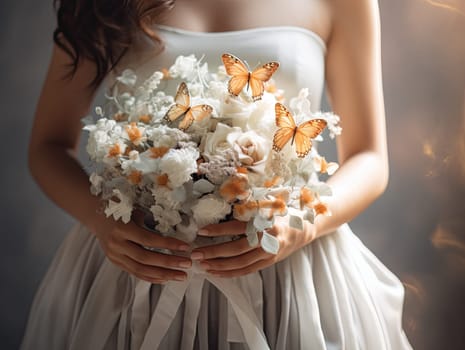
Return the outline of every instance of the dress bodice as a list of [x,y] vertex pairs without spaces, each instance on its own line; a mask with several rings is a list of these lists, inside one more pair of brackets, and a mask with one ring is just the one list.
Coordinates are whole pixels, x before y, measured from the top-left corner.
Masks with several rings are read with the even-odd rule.
[[323,40],[315,33],[305,28],[289,26],[264,27],[234,31],[222,32],[197,32],[160,25],[155,27],[157,33],[163,41],[164,47],[162,51],[156,49],[146,41],[127,56],[120,65],[122,69],[131,68],[139,75],[149,74],[155,70],[171,67],[177,56],[195,54],[197,58],[203,57],[203,61],[207,62],[210,70],[215,70],[217,66],[222,64],[221,57],[222,53],[230,53],[240,58],[248,63],[251,69],[270,61],[278,61],[281,65],[273,77],[278,88],[283,89],[286,99],[296,96],[300,88],[309,88],[312,110],[319,109],[324,82],[324,70],[326,46]]

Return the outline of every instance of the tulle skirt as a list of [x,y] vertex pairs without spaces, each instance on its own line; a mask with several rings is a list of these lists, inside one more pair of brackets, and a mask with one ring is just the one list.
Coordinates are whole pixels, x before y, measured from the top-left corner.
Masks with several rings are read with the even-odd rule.
[[170,282],[161,286],[142,281],[121,270],[106,259],[96,239],[84,226],[77,224],[63,242],[37,292],[31,310],[21,349],[48,350],[61,349],[83,350],[170,349],[341,349],[393,350],[412,349],[401,327],[404,291],[402,284],[360,241],[346,224],[335,232],[320,238],[275,265],[256,273],[233,279],[215,278],[205,274],[194,266],[189,272],[189,279],[184,282]]

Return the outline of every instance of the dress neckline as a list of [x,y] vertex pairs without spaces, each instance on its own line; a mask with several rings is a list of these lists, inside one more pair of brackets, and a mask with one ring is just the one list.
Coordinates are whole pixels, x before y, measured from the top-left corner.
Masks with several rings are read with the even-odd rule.
[[298,32],[305,34],[312,38],[320,45],[325,53],[327,48],[325,42],[321,36],[315,32],[309,29],[303,27],[288,25],[266,26],[251,28],[230,31],[208,32],[194,31],[185,29],[162,24],[155,24],[156,28],[160,30],[172,32],[186,35],[203,37],[202,36],[220,37],[221,36],[234,36],[259,32],[275,31],[277,30],[281,31],[285,30],[289,31]]

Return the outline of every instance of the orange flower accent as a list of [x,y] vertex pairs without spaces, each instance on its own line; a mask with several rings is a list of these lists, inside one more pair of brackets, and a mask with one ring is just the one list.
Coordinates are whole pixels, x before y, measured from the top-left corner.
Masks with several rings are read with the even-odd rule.
[[315,211],[316,216],[320,215],[321,214],[327,216],[331,216],[331,213],[329,209],[326,204],[322,203],[323,202],[319,202],[315,204],[314,203],[313,207]]
[[237,172],[241,174],[246,174],[248,173],[248,169],[244,167],[236,167]]
[[251,192],[248,188],[248,179],[244,176],[236,176],[232,177],[223,183],[219,190],[220,194],[226,201],[231,202],[237,199],[241,200],[247,198]]
[[154,147],[150,148],[151,155],[150,156],[150,157],[155,159],[163,157],[169,150],[169,148],[167,147],[162,146],[160,147]]
[[167,174],[163,174],[156,177],[157,184],[160,186],[167,186],[169,179]]
[[256,201],[245,201],[247,202],[238,203],[234,205],[234,214],[238,216],[242,217],[248,212],[256,213],[258,209],[258,202]]
[[284,97],[282,93],[282,91],[279,91],[273,79],[271,79],[271,80],[266,83],[268,84],[265,84],[265,91],[274,95],[279,103],[284,101]]
[[272,80],[270,80],[265,86],[265,91],[272,94],[277,92],[277,87],[274,81]]
[[130,125],[126,126],[126,128],[125,128],[131,142],[137,145],[140,141],[142,137],[142,132],[137,126],[135,122],[131,122]]
[[139,117],[139,121],[146,124],[149,124],[152,118],[149,114],[144,114],[146,115],[142,115]]
[[167,79],[167,80],[172,78],[170,74],[168,69],[167,68],[163,68],[162,67],[161,72],[163,75],[163,79]]
[[142,180],[142,172],[140,171],[134,170],[127,177],[130,182],[135,185],[140,183]]
[[316,199],[312,191],[307,188],[303,187],[302,187],[300,191],[300,205],[301,211],[305,206],[310,207],[312,206],[312,202]]
[[315,166],[320,169],[319,170],[322,174],[327,173],[329,174],[327,175],[332,175],[338,168],[338,164],[333,162],[328,163],[324,157],[319,156],[314,159]]
[[258,205],[260,209],[266,209],[270,210],[269,215],[270,220],[276,213],[279,215],[285,215],[287,212],[287,207],[286,203],[283,198],[277,197],[279,198],[277,198],[273,200],[262,200],[258,201]]
[[271,179],[265,181],[264,184],[265,187],[270,188],[276,185],[280,182],[281,178],[278,176],[276,176]]
[[119,144],[115,144],[114,146],[109,149],[108,153],[108,157],[116,157],[120,155],[121,153],[121,148]]

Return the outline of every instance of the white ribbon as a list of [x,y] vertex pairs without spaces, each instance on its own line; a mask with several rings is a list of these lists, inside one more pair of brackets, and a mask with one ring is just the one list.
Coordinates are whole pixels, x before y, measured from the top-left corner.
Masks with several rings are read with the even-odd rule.
[[[150,293],[150,283],[140,280],[136,282],[132,316],[133,332],[134,341],[138,344],[144,336],[140,350],[154,350],[159,348],[161,342],[168,330],[184,298],[185,301],[185,309],[182,340],[180,349],[192,349],[194,344],[198,317],[201,305],[202,288],[205,281],[212,283],[228,300],[228,310],[233,309],[233,313],[228,311],[228,332],[227,341],[245,342],[251,349],[270,349],[262,329],[262,323],[255,311],[258,305],[253,305],[241,287],[236,282],[240,279],[231,279],[215,277],[206,273],[195,265],[188,273],[188,279],[183,282],[169,282],[162,287],[161,293],[149,324],[147,325],[148,320]],[[255,280],[259,285],[255,285],[257,293],[261,290],[261,284]]]

